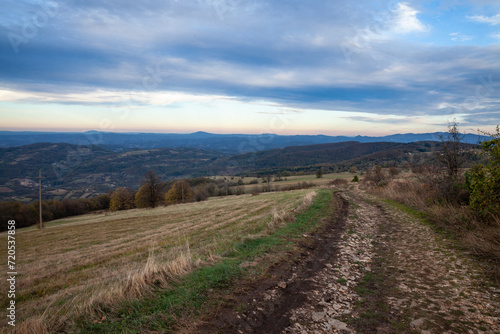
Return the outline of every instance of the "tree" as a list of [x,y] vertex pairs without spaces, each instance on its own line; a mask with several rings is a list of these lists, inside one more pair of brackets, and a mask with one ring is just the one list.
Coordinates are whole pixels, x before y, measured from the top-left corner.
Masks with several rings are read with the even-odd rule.
[[496,134],[490,134],[491,139],[483,141],[480,145],[480,147],[489,162],[485,165],[475,165],[466,175],[466,179],[470,194],[470,207],[481,216],[486,217],[489,215],[500,215],[500,130],[497,125]]
[[455,178],[458,176],[458,172],[465,162],[471,158],[471,154],[470,150],[466,150],[463,144],[464,135],[460,133],[458,128],[458,124],[454,119],[453,123],[448,125],[448,133],[444,135],[440,135],[439,137],[442,143],[443,150],[440,153],[439,157],[441,161],[445,163],[447,171],[448,176]]
[[351,182],[359,182],[359,179],[357,175],[356,174]]
[[129,192],[126,188],[119,188],[114,192],[112,193],[110,201],[110,211],[126,210],[134,208],[134,198],[133,194]]
[[317,170],[316,174],[316,178],[322,178],[323,174],[322,170],[321,168]]
[[349,172],[350,173],[356,173],[357,171],[356,165],[355,167],[354,165],[350,167]]
[[155,172],[150,170],[144,176],[143,184],[137,193],[135,197],[136,206],[142,208],[146,207],[150,207],[154,208],[161,202],[162,198],[161,190],[162,186],[161,187],[162,182],[160,178],[158,178]]
[[400,173],[397,167],[391,166],[389,169],[389,173],[391,177],[397,176]]
[[183,203],[189,201],[193,198],[193,192],[189,183],[184,180],[180,180],[175,183],[165,196],[166,202],[172,204],[179,203]]

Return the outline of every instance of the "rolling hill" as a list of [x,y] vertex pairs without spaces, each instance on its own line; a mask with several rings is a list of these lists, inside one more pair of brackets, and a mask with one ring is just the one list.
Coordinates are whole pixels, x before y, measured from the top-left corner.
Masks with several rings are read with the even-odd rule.
[[[247,135],[243,134],[214,134],[203,132],[198,132],[189,134],[127,133],[114,133],[94,131],[79,133],[74,132],[68,133],[42,132],[20,132],[0,131],[0,147],[5,148],[40,143],[66,143],[85,146],[96,145],[116,151],[122,151],[134,149],[149,149],[169,147],[174,148],[183,147],[213,150],[234,154],[297,146],[355,141],[362,143],[387,142],[400,143],[408,143],[422,141],[439,141],[439,136],[444,133],[404,134],[397,134],[381,137],[359,136],[352,137],[342,136],[308,135],[293,135],[289,136],[270,134]],[[478,143],[479,135],[467,134],[464,138],[465,142],[474,144]]]

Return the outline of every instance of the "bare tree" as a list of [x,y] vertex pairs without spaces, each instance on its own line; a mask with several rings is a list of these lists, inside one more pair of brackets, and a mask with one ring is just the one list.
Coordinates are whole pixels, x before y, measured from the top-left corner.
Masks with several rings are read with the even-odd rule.
[[154,208],[158,205],[161,200],[161,184],[162,182],[160,178],[156,175],[154,171],[150,170],[144,175],[143,187],[147,188],[146,189],[147,197],[147,201],[150,207]]
[[465,162],[471,159],[472,154],[471,150],[467,149],[464,143],[464,137],[466,136],[460,133],[458,128],[458,124],[455,119],[451,124],[448,125],[448,133],[439,136],[442,143],[443,150],[441,151],[439,156],[440,160],[446,164],[447,172],[449,177],[454,177],[458,176],[458,172]]

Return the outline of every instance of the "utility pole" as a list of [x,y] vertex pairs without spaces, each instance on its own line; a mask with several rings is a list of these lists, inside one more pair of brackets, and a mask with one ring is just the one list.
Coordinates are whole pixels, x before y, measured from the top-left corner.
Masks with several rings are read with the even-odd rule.
[[41,179],[42,181],[41,169],[39,169],[39,178],[38,176],[39,182],[39,213],[40,229],[44,228],[43,227],[42,220],[42,194]]

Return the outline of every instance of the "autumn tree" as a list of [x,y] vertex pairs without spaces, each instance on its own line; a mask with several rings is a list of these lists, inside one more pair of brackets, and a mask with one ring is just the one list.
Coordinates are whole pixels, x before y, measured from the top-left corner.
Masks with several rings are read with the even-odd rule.
[[114,192],[112,193],[110,201],[110,210],[112,211],[125,210],[134,208],[134,198],[133,194],[129,192],[126,188],[119,188]]
[[316,178],[321,178],[323,177],[323,173],[321,168],[319,168],[316,172]]
[[498,125],[496,129],[497,134],[489,134],[490,139],[484,141],[479,145],[482,152],[487,163],[483,165],[476,165],[468,172],[466,177],[470,194],[470,205],[473,210],[481,216],[486,217],[495,215],[500,216],[500,129]]
[[135,202],[137,207],[141,208],[150,207],[154,208],[161,202],[162,198],[161,190],[162,186],[162,182],[153,171],[149,170],[144,176],[143,183],[141,187],[137,193],[135,197]]
[[471,158],[471,151],[466,149],[463,144],[465,135],[461,134],[458,128],[458,123],[454,120],[448,127],[448,132],[444,135],[440,135],[439,137],[442,143],[442,150],[439,154],[439,157],[442,162],[445,163],[448,176],[453,177],[457,177],[459,169]]
[[193,192],[191,187],[188,182],[184,180],[180,180],[175,183],[165,196],[165,201],[170,204],[187,202],[192,200],[193,196]]

